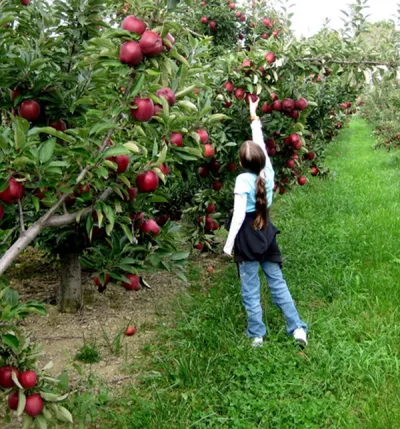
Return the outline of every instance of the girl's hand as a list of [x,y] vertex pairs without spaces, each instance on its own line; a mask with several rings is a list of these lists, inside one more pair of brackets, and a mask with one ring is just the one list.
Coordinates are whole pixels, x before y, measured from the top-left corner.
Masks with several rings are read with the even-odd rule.
[[256,101],[252,101],[252,97],[250,95],[249,97],[249,101],[250,115],[253,116],[257,116],[257,111],[258,105],[260,100],[258,96]]

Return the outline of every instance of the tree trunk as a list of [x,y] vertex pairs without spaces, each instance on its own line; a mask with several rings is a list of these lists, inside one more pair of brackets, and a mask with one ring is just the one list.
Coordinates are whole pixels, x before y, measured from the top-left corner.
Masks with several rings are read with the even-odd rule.
[[81,309],[83,305],[83,291],[81,275],[80,254],[76,251],[71,251],[60,254],[61,268],[61,279],[58,291],[57,298],[58,307],[60,312],[75,313]]

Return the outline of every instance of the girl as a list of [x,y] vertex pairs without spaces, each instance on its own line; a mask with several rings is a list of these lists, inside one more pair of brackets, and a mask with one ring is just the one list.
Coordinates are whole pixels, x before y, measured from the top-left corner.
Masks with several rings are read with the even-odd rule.
[[281,270],[282,260],[280,250],[276,241],[276,234],[280,232],[269,220],[269,209],[272,203],[274,180],[274,171],[264,145],[261,123],[256,114],[259,99],[254,103],[249,96],[252,134],[253,141],[245,141],[240,148],[239,155],[240,164],[247,171],[238,176],[235,183],[234,196],[234,209],[228,237],[223,252],[231,256],[234,247],[235,261],[238,265],[242,289],[242,300],[248,316],[247,336],[252,340],[252,346],[262,346],[266,328],[262,319],[262,310],[260,300],[260,279],[258,273],[260,264],[264,273],[270,289],[273,301],[282,311],[287,323],[287,332],[303,345],[307,345],[307,325],[300,318],[289,291]]

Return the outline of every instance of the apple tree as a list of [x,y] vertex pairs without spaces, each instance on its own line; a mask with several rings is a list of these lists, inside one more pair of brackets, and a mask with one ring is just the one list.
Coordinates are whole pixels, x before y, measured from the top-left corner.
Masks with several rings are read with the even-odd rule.
[[104,289],[108,280],[122,281],[129,291],[138,280],[138,271],[160,268],[179,271],[186,254],[177,250],[173,236],[178,227],[166,219],[159,225],[155,219],[159,212],[157,205],[168,201],[168,182],[183,180],[189,163],[207,155],[196,130],[204,123],[214,124],[225,116],[211,114],[211,109],[197,106],[195,86],[187,86],[188,82],[196,80],[203,67],[197,58],[207,54],[207,40],[197,40],[176,22],[168,20],[167,2],[162,1],[144,9],[139,1],[132,7],[125,4],[121,12],[115,13],[116,5],[100,0],[69,0],[23,6],[10,0],[2,9],[0,21],[8,24],[0,31],[2,58],[6,59],[2,66],[1,86],[1,184],[0,199],[2,203],[3,255],[0,261],[0,274],[4,272],[27,246],[34,242],[60,257],[62,269],[59,306],[62,311],[75,311],[83,305],[79,258],[84,253],[85,264],[99,273],[95,281]]

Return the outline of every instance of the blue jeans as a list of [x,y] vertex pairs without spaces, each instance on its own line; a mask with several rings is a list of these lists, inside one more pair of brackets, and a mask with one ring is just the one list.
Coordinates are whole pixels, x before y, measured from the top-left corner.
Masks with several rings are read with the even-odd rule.
[[[260,262],[256,261],[239,262],[240,277],[242,288],[242,296],[243,304],[247,313],[248,321],[247,335],[251,338],[256,337],[263,337],[266,333],[266,328],[262,319],[262,309],[260,299],[260,285],[259,270]],[[286,320],[288,334],[291,335],[295,329],[301,327],[307,330],[307,324],[301,320],[285,281],[279,263],[267,262],[260,263],[270,289],[273,302],[280,308]]]

